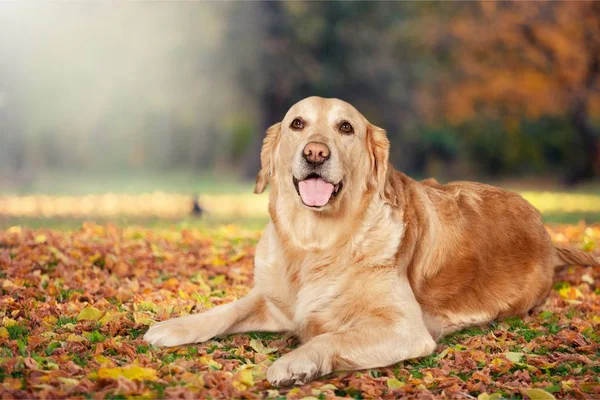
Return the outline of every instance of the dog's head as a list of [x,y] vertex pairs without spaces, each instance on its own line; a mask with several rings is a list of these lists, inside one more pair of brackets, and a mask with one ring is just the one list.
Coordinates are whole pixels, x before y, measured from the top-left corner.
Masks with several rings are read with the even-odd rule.
[[378,193],[386,203],[395,204],[394,192],[388,188],[388,167],[389,143],[384,130],[369,123],[366,118],[351,105],[338,99],[326,99],[318,97],[309,97],[293,105],[282,121],[268,128],[261,153],[262,167],[257,177],[255,193],[262,193],[269,182],[277,187],[278,196],[294,197],[296,205],[321,213],[335,212],[346,204],[356,203],[368,193]]

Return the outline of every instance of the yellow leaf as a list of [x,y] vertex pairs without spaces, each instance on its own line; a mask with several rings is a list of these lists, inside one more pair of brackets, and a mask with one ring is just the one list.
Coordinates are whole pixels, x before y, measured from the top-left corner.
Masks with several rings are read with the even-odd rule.
[[148,301],[144,301],[138,304],[138,310],[141,311],[150,311],[155,313],[158,312],[158,307],[155,303]]
[[264,346],[261,340],[251,339],[250,344],[250,345],[255,352],[262,354],[269,354],[274,352],[277,351],[277,348],[269,348]]
[[47,239],[45,235],[43,234],[42,234],[35,236],[35,240],[34,238],[35,243],[40,244],[45,243]]
[[56,389],[52,386],[47,384],[36,384],[32,386],[36,389],[50,391]]
[[502,394],[500,393],[489,394],[485,393],[481,393],[477,398],[479,400],[499,400],[503,398]]
[[102,366],[103,365],[113,365],[112,361],[108,358],[100,354],[98,354],[94,356],[95,361]]
[[99,310],[92,306],[89,305],[82,309],[77,318],[78,321],[85,320],[97,321],[98,320],[103,316],[103,312]]
[[211,260],[210,264],[214,266],[222,266],[226,265],[226,261],[221,257],[220,256],[216,256]]
[[207,296],[202,296],[196,292],[192,294],[192,298],[203,305],[205,307],[204,308],[208,309],[213,308],[213,304],[211,302],[209,297]]
[[116,313],[106,312],[106,314],[98,321],[103,325],[105,325],[111,322],[118,320],[122,315],[122,313]]
[[71,378],[58,377],[57,380],[68,386],[74,386],[78,384],[79,384],[79,380]]
[[151,325],[155,323],[156,322],[144,314],[138,313],[134,313],[134,320],[136,324],[147,325]]
[[243,258],[246,254],[243,250],[232,257],[230,259],[231,262],[235,262],[238,261]]
[[203,279],[202,275],[198,274],[196,274],[189,280],[194,283],[198,285],[203,292],[210,292],[211,290],[210,286],[206,284],[206,283]]
[[45,363],[45,369],[48,370],[57,370],[60,368],[59,365],[47,359]]
[[504,353],[504,355],[507,359],[514,363],[520,362],[524,354],[519,352],[508,352]]
[[440,353],[438,354],[437,359],[439,360],[445,358],[449,353],[455,351],[452,348],[448,347]]
[[9,233],[15,233],[20,234],[22,232],[22,228],[19,226],[12,226],[6,231]]
[[562,390],[566,392],[572,390],[573,386],[574,388],[574,383],[572,380],[569,380],[565,381],[561,381],[561,386]]
[[0,338],[5,339],[7,339],[9,337],[9,333],[6,327],[0,327]]
[[532,365],[531,365],[524,363],[519,362],[515,362],[514,364],[519,367],[523,367],[532,372],[534,372],[538,370],[538,368]]
[[74,334],[70,334],[66,339],[67,342],[82,342],[86,340],[85,338],[79,335]]
[[334,390],[334,391],[338,389],[335,385],[331,384],[326,384],[322,386],[319,389],[323,391],[326,390]]
[[502,367],[507,365],[507,361],[501,358],[494,358],[489,364],[495,367]]
[[521,389],[521,393],[524,395],[528,396],[531,400],[555,400],[555,396],[550,393],[542,389],[539,389],[531,388],[529,389]]
[[146,368],[135,365],[130,365],[130,366],[111,368],[99,368],[97,374],[98,378],[113,379],[118,379],[119,377],[123,377],[129,380],[144,380],[155,381],[157,378],[156,370],[151,368]]
[[185,372],[181,376],[181,382],[185,382],[185,387],[193,392],[198,392],[199,390],[204,388],[204,381],[201,375],[195,373]]
[[75,329],[75,325],[71,323],[66,323],[68,324],[63,325],[63,328],[67,330],[72,331]]
[[391,390],[401,388],[406,385],[405,383],[400,381],[397,379],[393,378],[389,378],[388,380],[387,378],[387,384],[388,388],[393,389]]
[[427,372],[422,378],[425,383],[429,384],[433,382],[434,381],[433,374],[432,376],[431,372]]
[[218,363],[208,356],[201,356],[199,360],[202,364],[208,365],[215,369],[221,369],[222,367],[222,365]]
[[51,329],[56,324],[57,320],[58,319],[54,316],[51,315],[44,317],[42,320],[43,323]]
[[[225,282],[225,275],[221,274],[210,279],[209,281],[212,285],[213,287],[221,284]],[[226,264],[224,263],[224,261],[222,265]],[[212,263],[215,265],[218,265],[216,264]]]
[[582,292],[578,289],[573,287],[565,287],[558,290],[560,296],[566,299],[574,299],[583,297],[583,296]]
[[232,383],[236,390],[241,391],[245,390],[249,387],[254,386],[254,379],[252,374],[250,370],[246,369],[241,369],[236,375]]
[[17,324],[17,321],[13,319],[6,317],[3,318],[3,323],[4,327],[11,327]]
[[94,254],[88,258],[88,260],[91,264],[95,264],[98,260],[100,260],[102,256],[101,255],[100,253],[96,253]]

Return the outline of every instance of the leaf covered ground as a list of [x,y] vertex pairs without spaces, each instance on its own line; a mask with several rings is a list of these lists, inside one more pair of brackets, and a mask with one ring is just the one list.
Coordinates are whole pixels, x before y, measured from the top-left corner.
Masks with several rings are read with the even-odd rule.
[[[600,398],[600,269],[576,266],[558,271],[555,286],[545,306],[522,318],[513,318],[458,333],[442,340],[433,356],[407,361],[390,367],[357,372],[339,372],[298,388],[274,388],[264,379],[267,368],[276,359],[299,344],[289,335],[259,333],[234,335],[199,344],[167,349],[148,345],[141,337],[151,323],[213,307],[243,296],[252,285],[253,252],[260,233],[230,226],[206,232],[195,230],[151,230],[87,224],[75,232],[13,228],[0,232],[0,393],[2,398],[156,398],[171,397],[194,398],[331,398],[336,396],[360,398],[437,397],[466,398]],[[580,225],[548,228],[555,242],[594,251],[600,246],[600,227]]]

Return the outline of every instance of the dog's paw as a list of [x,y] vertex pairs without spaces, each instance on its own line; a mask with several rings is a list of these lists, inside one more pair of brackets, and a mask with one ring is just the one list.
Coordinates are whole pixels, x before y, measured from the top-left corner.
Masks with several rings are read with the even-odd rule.
[[203,318],[199,315],[190,316],[172,319],[155,324],[151,326],[144,336],[144,340],[151,344],[170,347],[205,341],[210,339],[213,335],[209,332],[210,326],[202,325],[200,320]]
[[151,326],[144,336],[144,340],[151,344],[171,347],[191,343],[193,342],[192,335],[189,328],[183,323],[174,319],[155,324]]
[[297,353],[297,350],[287,354],[275,362],[267,371],[267,378],[270,383],[275,386],[281,386],[302,385],[316,378],[321,375],[320,368],[316,360],[305,354]]

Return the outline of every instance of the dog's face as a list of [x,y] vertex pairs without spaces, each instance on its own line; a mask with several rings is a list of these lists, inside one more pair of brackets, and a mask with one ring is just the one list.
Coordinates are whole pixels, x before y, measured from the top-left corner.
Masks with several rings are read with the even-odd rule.
[[261,193],[269,180],[277,186],[278,195],[294,198],[296,205],[318,212],[334,212],[344,205],[360,198],[370,189],[384,183],[388,161],[389,143],[383,130],[370,124],[362,114],[349,104],[340,100],[311,97],[303,100],[291,107],[281,122],[272,126],[267,132],[261,154],[262,168],[257,178],[256,192]]

